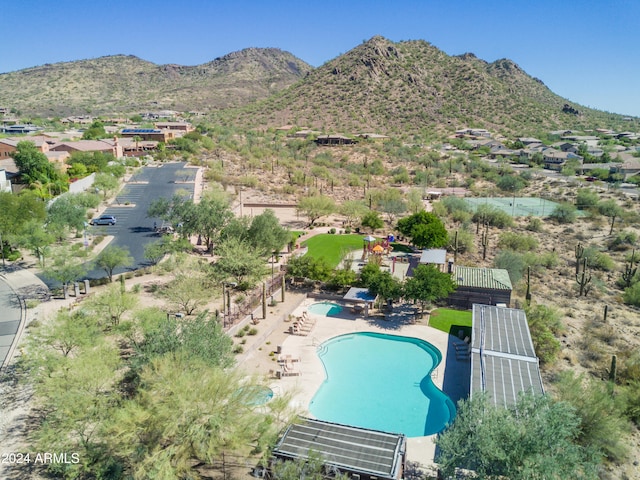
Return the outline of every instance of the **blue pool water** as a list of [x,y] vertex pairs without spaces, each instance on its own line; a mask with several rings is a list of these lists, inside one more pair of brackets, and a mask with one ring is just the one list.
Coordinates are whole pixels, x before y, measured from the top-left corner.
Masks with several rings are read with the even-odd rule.
[[395,433],[402,433],[410,437],[426,436],[440,432],[455,417],[455,406],[448,396],[433,384],[430,374],[441,361],[442,355],[432,344],[416,338],[374,333],[358,333],[336,337],[325,342],[317,349],[325,368],[326,379],[314,396],[309,407],[310,413],[317,419]]
[[330,316],[335,315],[342,311],[344,309],[341,305],[331,302],[322,302],[318,303],[314,303],[307,308],[309,312],[318,315]]

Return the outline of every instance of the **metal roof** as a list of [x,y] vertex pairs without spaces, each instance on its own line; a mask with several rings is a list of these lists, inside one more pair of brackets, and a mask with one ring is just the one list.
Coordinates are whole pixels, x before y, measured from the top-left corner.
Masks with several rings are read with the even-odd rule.
[[491,289],[500,290],[512,290],[512,284],[507,270],[503,269],[496,269],[477,267],[471,267],[454,265],[452,277],[458,286],[465,287],[470,287]]
[[471,395],[475,392],[487,392],[494,404],[507,405],[515,403],[520,392],[529,391],[540,394],[544,393],[539,367],[539,361],[536,355],[524,311],[515,309],[477,304],[473,304],[473,321],[471,347]]
[[343,300],[351,302],[374,302],[376,299],[376,295],[371,294],[368,288],[351,287],[344,296]]
[[405,435],[395,434],[306,418],[288,428],[274,449],[273,456],[292,459],[301,458],[306,459],[311,451],[321,456],[326,464],[336,466],[339,470],[376,476],[381,479],[398,479],[401,473],[406,441]]
[[446,264],[446,256],[447,252],[446,249],[428,249],[422,251],[420,259],[420,263],[425,264]]

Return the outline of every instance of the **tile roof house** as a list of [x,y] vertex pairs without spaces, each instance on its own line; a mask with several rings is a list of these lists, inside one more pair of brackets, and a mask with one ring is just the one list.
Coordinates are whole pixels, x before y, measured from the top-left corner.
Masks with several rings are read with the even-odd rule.
[[101,152],[113,154],[115,158],[119,158],[123,156],[122,146],[118,144],[118,139],[116,138],[113,140],[108,139],[96,140],[83,140],[63,142],[57,143],[50,148],[50,151],[65,151],[70,153],[77,152]]

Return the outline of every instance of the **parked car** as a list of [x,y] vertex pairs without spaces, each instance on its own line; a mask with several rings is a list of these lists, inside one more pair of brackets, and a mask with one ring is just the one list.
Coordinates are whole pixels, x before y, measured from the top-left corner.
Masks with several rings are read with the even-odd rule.
[[112,215],[102,215],[99,217],[91,220],[90,223],[92,225],[115,225],[116,223],[116,217]]

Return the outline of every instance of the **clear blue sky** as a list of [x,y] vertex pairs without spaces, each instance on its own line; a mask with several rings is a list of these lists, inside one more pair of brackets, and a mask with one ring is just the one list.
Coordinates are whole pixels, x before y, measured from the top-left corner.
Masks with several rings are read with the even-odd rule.
[[198,65],[246,47],[275,47],[290,52],[313,66],[318,66],[346,52],[375,35],[381,35],[393,41],[423,39],[451,55],[471,52],[488,62],[508,57],[531,75],[539,78],[555,93],[583,105],[617,113],[640,116],[640,0],[346,0],[298,1],[240,0],[109,0],[3,0],[0,9],[2,36],[0,43],[0,72],[4,73],[43,64],[91,58],[115,54],[131,54],[158,64]]

